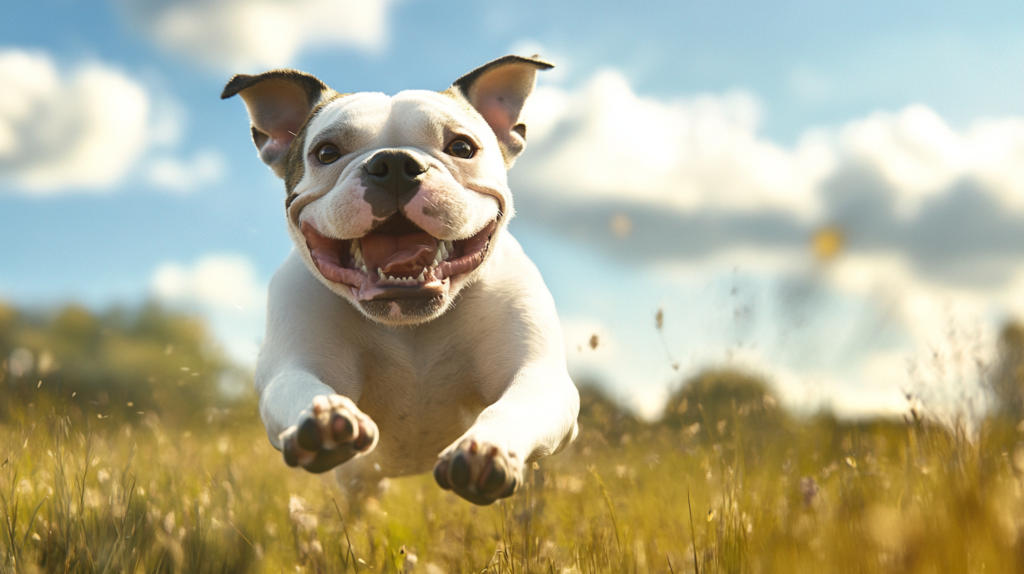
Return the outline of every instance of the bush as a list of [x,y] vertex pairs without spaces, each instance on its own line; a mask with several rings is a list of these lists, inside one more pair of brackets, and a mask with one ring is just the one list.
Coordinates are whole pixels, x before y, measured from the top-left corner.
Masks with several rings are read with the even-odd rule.
[[725,443],[734,446],[738,443],[759,448],[780,438],[789,425],[788,415],[780,408],[777,399],[768,384],[760,378],[733,369],[715,369],[701,372],[683,383],[670,397],[666,405],[662,423],[670,428],[681,429],[687,436],[704,443]]
[[182,314],[169,312],[151,302],[136,309],[117,308],[98,314],[78,305],[70,305],[50,313],[30,313],[0,305],[0,357],[4,358],[0,372],[0,388],[10,400],[0,402],[0,417],[6,417],[13,404],[65,401],[103,416],[135,415],[150,411],[184,420],[205,414],[205,408],[226,402],[217,390],[222,380],[236,371],[226,360],[201,321]]

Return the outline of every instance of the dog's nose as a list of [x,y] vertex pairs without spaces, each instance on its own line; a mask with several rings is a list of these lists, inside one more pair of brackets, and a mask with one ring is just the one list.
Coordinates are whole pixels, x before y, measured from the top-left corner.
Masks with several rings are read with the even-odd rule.
[[402,195],[420,183],[421,177],[429,168],[411,153],[404,150],[385,150],[377,153],[367,161],[364,168],[370,182],[397,196]]

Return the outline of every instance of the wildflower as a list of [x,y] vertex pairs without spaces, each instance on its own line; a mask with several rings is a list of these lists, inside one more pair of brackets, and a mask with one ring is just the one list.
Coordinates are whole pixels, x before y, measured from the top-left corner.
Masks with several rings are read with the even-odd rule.
[[172,534],[176,525],[176,521],[175,512],[171,511],[164,517],[163,522],[163,527],[165,531],[168,535]]
[[799,487],[805,506],[810,506],[815,498],[819,490],[819,486],[811,476],[805,476],[800,479]]
[[309,512],[306,506],[306,502],[302,497],[292,494],[289,501],[289,517],[295,524],[306,530],[314,530],[317,526],[318,522],[316,516]]
[[17,491],[21,493],[30,494],[33,492],[34,488],[32,483],[28,480],[23,478],[19,482],[17,487]]

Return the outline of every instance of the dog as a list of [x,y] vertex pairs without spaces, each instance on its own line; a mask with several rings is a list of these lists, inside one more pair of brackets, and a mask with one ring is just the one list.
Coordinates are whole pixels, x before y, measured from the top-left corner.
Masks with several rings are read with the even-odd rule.
[[539,72],[554,66],[536,57],[505,56],[459,77],[446,92],[410,90],[396,94],[336,92],[312,75],[293,70],[275,70],[257,75],[235,75],[223,89],[222,100],[238,94],[246,106],[258,155],[284,183],[287,229],[296,247],[270,282],[266,336],[257,359],[255,381],[267,434],[288,465],[316,473],[335,469],[340,483],[354,489],[381,479],[432,471],[438,485],[482,506],[512,495],[523,483],[525,465],[564,448],[576,438],[579,395],[567,371],[563,340],[553,299],[534,265],[506,229],[514,211],[506,173],[525,148],[526,126],[518,120]]

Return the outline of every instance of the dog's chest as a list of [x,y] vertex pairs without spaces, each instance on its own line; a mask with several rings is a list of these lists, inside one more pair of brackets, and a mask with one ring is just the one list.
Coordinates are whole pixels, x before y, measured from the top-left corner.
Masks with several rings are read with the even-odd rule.
[[427,341],[422,337],[404,331],[400,335],[381,342],[376,349],[362,353],[360,364],[362,391],[358,406],[376,422],[380,431],[380,439],[374,457],[388,475],[421,472],[434,466],[438,453],[466,431],[486,405],[478,392],[480,377],[487,376],[480,372],[470,351],[451,339]]

